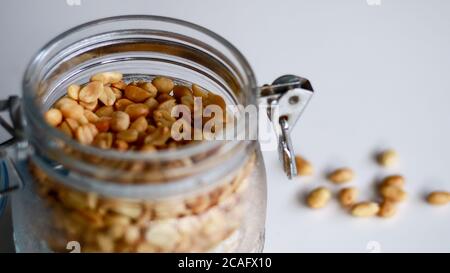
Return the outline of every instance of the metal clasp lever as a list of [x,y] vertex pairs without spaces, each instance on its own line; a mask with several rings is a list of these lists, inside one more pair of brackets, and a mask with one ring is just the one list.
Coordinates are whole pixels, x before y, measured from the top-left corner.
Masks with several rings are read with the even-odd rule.
[[297,170],[295,162],[295,154],[292,145],[290,134],[294,126],[306,107],[314,92],[309,80],[295,75],[285,75],[278,78],[270,85],[265,85],[260,88],[260,100],[263,100],[268,106],[267,114],[273,125],[276,134],[278,138],[278,150],[280,159],[282,162],[284,170],[290,180],[297,175]]

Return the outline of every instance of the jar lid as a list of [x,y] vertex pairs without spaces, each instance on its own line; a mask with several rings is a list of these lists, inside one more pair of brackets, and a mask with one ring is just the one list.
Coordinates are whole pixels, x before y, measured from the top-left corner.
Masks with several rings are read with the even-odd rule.
[[[6,164],[4,160],[1,160],[0,163],[0,191],[5,190],[8,188],[9,184],[8,172],[6,166]],[[0,194],[0,216],[2,215],[7,203],[7,197],[5,196],[1,196]]]

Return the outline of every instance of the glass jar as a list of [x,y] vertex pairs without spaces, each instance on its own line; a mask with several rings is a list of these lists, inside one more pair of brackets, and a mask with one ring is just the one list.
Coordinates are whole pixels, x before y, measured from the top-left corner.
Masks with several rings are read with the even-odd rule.
[[[24,76],[22,101],[15,97],[3,102],[2,110],[9,109],[13,125],[9,127],[14,139],[2,145],[9,166],[10,186],[3,194],[19,189],[12,194],[12,203],[15,247],[18,252],[79,252],[259,252],[263,249],[266,202],[266,177],[255,126],[239,128],[235,139],[223,141],[204,141],[200,143],[152,153],[106,150],[80,144],[46,123],[42,114],[62,95],[71,83],[86,83],[91,75],[105,71],[121,71],[127,81],[150,79],[157,75],[163,75],[177,82],[195,83],[222,96],[228,105],[256,105],[262,96],[270,107],[269,118],[276,123],[275,131],[278,135],[279,148],[285,168],[290,175],[295,175],[295,166],[288,133],[308,101],[313,90],[305,79],[291,76],[282,78],[271,86],[259,89],[251,68],[239,51],[221,37],[203,28],[180,20],[151,16],[123,16],[98,20],[77,27],[62,34],[47,44],[31,62]],[[288,104],[285,110],[275,111],[275,106]],[[281,118],[275,119],[274,112],[282,112]],[[246,115],[241,108],[237,115]]]

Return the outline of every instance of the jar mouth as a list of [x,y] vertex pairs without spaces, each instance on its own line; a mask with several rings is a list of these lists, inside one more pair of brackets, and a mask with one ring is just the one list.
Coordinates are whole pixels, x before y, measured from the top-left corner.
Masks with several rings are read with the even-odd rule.
[[[43,118],[42,111],[37,94],[37,84],[40,78],[46,76],[52,60],[57,57],[68,46],[64,41],[81,34],[85,31],[95,27],[100,27],[112,23],[119,24],[120,22],[141,21],[159,23],[166,23],[185,28],[187,30],[203,35],[227,50],[233,60],[240,68],[240,75],[243,79],[244,84],[242,87],[249,97],[250,104],[256,104],[256,80],[253,72],[249,64],[243,55],[232,44],[222,37],[215,33],[201,26],[181,20],[162,16],[144,15],[127,15],[100,19],[85,23],[68,30],[54,38],[43,47],[32,59],[25,72],[22,85],[23,87],[23,103],[25,116],[31,123],[35,123],[37,127],[42,129],[53,139],[60,140],[70,147],[85,154],[95,154],[96,156],[119,159],[134,160],[171,160],[197,154],[215,149],[220,149],[226,151],[232,150],[239,145],[244,145],[244,141],[239,140],[223,141],[202,141],[198,144],[182,146],[175,149],[159,150],[158,152],[148,153],[130,150],[130,151],[105,150],[92,146],[81,144],[63,133],[47,124]],[[77,41],[86,37],[77,37]]]

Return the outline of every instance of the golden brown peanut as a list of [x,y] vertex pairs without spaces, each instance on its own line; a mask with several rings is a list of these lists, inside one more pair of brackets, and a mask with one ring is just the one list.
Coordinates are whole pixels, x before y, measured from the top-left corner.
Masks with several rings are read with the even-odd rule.
[[126,228],[124,236],[124,240],[129,244],[133,244],[137,242],[140,238],[140,236],[141,236],[139,227],[134,226],[130,226]]
[[113,87],[111,87],[111,89],[113,92],[116,98],[116,100],[118,100],[122,98],[123,94],[121,90],[117,88]]
[[90,144],[92,143],[94,139],[94,135],[92,130],[91,130],[90,126],[86,125],[81,125],[83,126],[80,126],[76,129],[75,136],[78,141],[83,144]]
[[339,168],[332,172],[328,175],[328,179],[332,182],[336,184],[341,184],[349,182],[354,178],[354,174],[352,170],[349,168]]
[[195,97],[200,97],[204,99],[208,98],[209,92],[205,90],[198,85],[196,84],[192,84],[192,88],[193,94]]
[[86,124],[86,125],[90,130],[92,134],[94,137],[98,134],[98,130],[94,124],[90,123]]
[[130,124],[130,118],[128,114],[124,112],[120,111],[117,111],[112,114],[112,118],[110,124],[111,129],[117,132],[127,130]]
[[159,104],[157,100],[154,98],[150,98],[145,101],[144,100],[144,104],[146,104],[149,108],[150,113],[155,109],[157,108]]
[[132,104],[128,105],[125,109],[125,112],[129,115],[131,120],[134,120],[142,116],[144,117],[148,115],[149,113],[149,108],[146,104],[142,103],[134,103],[136,104]]
[[204,104],[205,106],[214,105],[219,106],[224,112],[225,115],[226,107],[226,103],[224,99],[219,95],[218,95],[211,93],[210,92],[206,100],[204,100]]
[[305,176],[312,175],[313,173],[313,166],[310,164],[311,163],[300,156],[296,156],[295,158],[297,170],[297,175],[301,176]]
[[168,112],[170,114],[172,110],[172,108],[176,106],[176,101],[172,98],[169,100],[165,101],[160,104],[159,105],[157,108],[159,110]]
[[191,113],[194,109],[194,98],[191,96],[184,96],[180,98],[180,103],[183,105],[187,106],[191,111]]
[[374,202],[361,202],[354,205],[351,210],[351,214],[356,217],[368,217],[375,216],[379,212],[380,208],[378,204]]
[[109,106],[113,106],[116,100],[116,95],[114,92],[110,87],[106,86],[103,88],[103,92],[100,94],[99,99],[104,105]]
[[100,132],[100,133],[96,135],[92,144],[102,149],[108,149],[112,147],[113,139],[113,134],[108,132]]
[[436,191],[432,192],[428,195],[427,200],[428,203],[434,205],[444,205],[450,203],[450,192],[439,191]]
[[396,186],[402,188],[404,187],[405,181],[404,177],[400,175],[391,175],[386,177],[382,180],[382,181],[381,185],[390,186]]
[[66,118],[65,121],[69,127],[74,133],[79,126],[80,125],[78,121],[74,119],[70,118]]
[[68,97],[63,97],[57,101],[54,105],[55,108],[61,109],[62,106],[66,104],[78,105],[77,101],[74,100]]
[[379,191],[381,196],[388,200],[395,202],[399,202],[404,201],[407,197],[407,193],[401,188],[396,186],[388,185],[381,185]]
[[111,117],[114,111],[114,108],[111,106],[103,106],[99,108],[95,111],[95,113],[96,115],[101,118],[102,117]]
[[98,100],[96,100],[90,103],[88,103],[81,101],[78,103],[86,109],[91,111],[95,111],[98,105]]
[[189,96],[193,97],[192,91],[188,87],[180,85],[176,85],[173,89],[173,96],[177,99],[181,99],[181,97],[185,96]]
[[148,126],[148,123],[145,117],[143,116],[142,116],[138,118],[130,125],[130,129],[133,129],[140,133],[142,133],[146,131]]
[[171,136],[170,128],[166,127],[160,127],[150,133],[145,137],[144,144],[147,145],[161,146],[166,144],[166,143]]
[[152,80],[152,84],[156,87],[159,92],[164,93],[169,93],[174,88],[174,84],[172,80],[168,78],[159,76],[157,77],[156,77]]
[[394,202],[388,200],[384,200],[380,205],[380,210],[379,208],[378,216],[385,218],[388,218],[394,216],[396,212],[396,206]]
[[67,104],[63,104],[60,108],[60,110],[62,114],[65,118],[72,118],[76,120],[80,119],[80,117],[82,117],[84,113],[84,110],[82,106],[81,105],[75,104],[65,103]]
[[124,93],[125,97],[134,102],[142,102],[151,97],[151,93],[144,89],[136,86],[130,85],[128,85],[125,89]]
[[79,96],[79,92],[81,88],[79,85],[73,84],[67,88],[67,93],[68,97],[74,100],[78,100]]
[[339,191],[338,198],[340,203],[343,207],[348,208],[352,206],[356,203],[358,195],[358,190],[354,187],[350,187],[348,188],[344,188]]
[[123,98],[118,100],[117,100],[115,104],[115,109],[118,111],[124,111],[128,105],[134,104],[134,102],[128,99]]
[[394,150],[390,149],[382,152],[377,156],[377,160],[380,165],[386,167],[392,167],[398,164],[398,160],[399,161],[397,152]]
[[127,150],[129,146],[128,143],[122,140],[115,140],[114,145],[117,149],[121,151],[125,151]]
[[70,137],[73,137],[73,133],[71,129],[67,123],[66,121],[62,122],[60,126],[57,128],[65,134]]
[[112,118],[110,117],[105,116],[100,118],[99,119],[95,124],[96,127],[99,132],[107,132],[109,130],[111,121]]
[[138,138],[138,131],[134,129],[126,129],[128,130],[118,132],[116,136],[118,140],[122,140],[128,143],[130,143],[136,141]]
[[96,123],[99,119],[99,118],[96,114],[89,110],[84,110],[84,115],[89,122],[92,123]]
[[145,82],[140,84],[139,83],[138,87],[142,88],[149,92],[151,97],[156,97],[158,91],[157,89],[152,83],[148,82]]
[[153,118],[155,122],[158,127],[171,127],[172,125],[176,120],[175,118],[171,116],[171,112],[160,110],[155,110],[153,113]]
[[123,76],[122,73],[118,72],[104,72],[93,75],[90,80],[91,81],[98,81],[104,84],[116,83],[121,81]]
[[173,100],[175,99],[170,95],[166,93],[163,93],[159,95],[156,98],[157,102],[161,104],[162,103],[166,101]]
[[318,208],[322,208],[327,204],[331,197],[331,191],[324,187],[319,187],[310,192],[307,198],[307,203],[310,208],[314,208],[314,209]]
[[103,93],[104,89],[102,82],[98,81],[94,81],[89,83],[80,90],[79,95],[79,100],[86,103],[93,103],[93,102],[97,101],[101,93]]
[[125,90],[125,89],[127,85],[125,82],[121,81],[114,83],[111,84],[111,87],[121,90]]
[[51,108],[53,109],[49,109],[45,114],[45,118],[46,122],[52,126],[56,127],[57,126],[62,122],[63,116],[60,110],[59,110],[55,108]]

